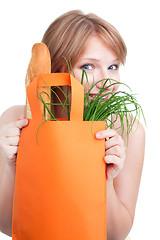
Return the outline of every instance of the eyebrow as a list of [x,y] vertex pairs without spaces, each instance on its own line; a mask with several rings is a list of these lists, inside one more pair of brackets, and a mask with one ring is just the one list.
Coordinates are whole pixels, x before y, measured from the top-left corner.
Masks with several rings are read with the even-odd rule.
[[[91,57],[87,58],[82,58],[81,61],[83,60],[84,61],[88,61],[89,60],[93,61],[100,62],[100,59],[94,58],[89,58]],[[113,62],[120,61],[119,59],[115,59],[114,61],[113,59]]]
[[121,61],[118,59],[114,60],[113,61],[113,62],[117,61]]
[[89,60],[98,61],[99,62],[101,60],[94,58],[89,58],[91,57],[87,58],[83,58],[80,60]]

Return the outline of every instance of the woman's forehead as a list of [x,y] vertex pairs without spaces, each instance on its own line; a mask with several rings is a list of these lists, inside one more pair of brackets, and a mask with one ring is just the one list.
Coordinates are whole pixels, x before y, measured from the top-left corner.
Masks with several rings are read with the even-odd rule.
[[95,35],[90,35],[86,41],[84,45],[84,48],[82,53],[81,54],[80,58],[83,57],[83,58],[92,59],[101,60],[101,56],[106,54],[113,55],[114,60],[116,58],[117,60],[117,56],[116,55],[106,42],[99,36],[94,34]]

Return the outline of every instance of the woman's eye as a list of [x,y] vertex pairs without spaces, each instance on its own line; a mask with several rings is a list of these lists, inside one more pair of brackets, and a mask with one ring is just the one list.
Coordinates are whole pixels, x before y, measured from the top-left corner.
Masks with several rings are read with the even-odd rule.
[[88,70],[92,70],[92,66],[88,64],[84,64],[86,65],[81,66],[81,69]]
[[118,69],[118,65],[111,65],[111,67],[110,65],[108,69],[111,70],[117,70]]

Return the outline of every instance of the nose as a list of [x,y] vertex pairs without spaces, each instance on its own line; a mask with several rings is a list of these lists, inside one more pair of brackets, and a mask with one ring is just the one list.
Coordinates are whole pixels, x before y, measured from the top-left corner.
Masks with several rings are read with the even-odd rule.
[[113,80],[112,80],[108,78],[104,78],[106,79],[103,78],[99,80],[98,79],[96,86],[97,88],[101,89],[102,87],[106,88],[107,93],[108,92],[112,92],[113,91],[113,87],[112,83],[113,85]]
[[97,76],[97,82],[96,87],[100,89],[104,86],[106,88],[107,92],[109,91],[110,93],[113,89],[113,84],[112,86],[113,80],[110,79],[110,75],[108,71],[107,72],[106,67],[102,68],[101,68],[98,75]]

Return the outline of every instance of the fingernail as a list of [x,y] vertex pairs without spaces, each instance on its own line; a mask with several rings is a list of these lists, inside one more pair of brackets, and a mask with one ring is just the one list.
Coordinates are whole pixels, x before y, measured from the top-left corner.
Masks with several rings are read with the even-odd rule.
[[28,119],[24,119],[24,123],[27,124],[28,123]]
[[101,137],[101,133],[96,133],[96,138],[100,138]]

